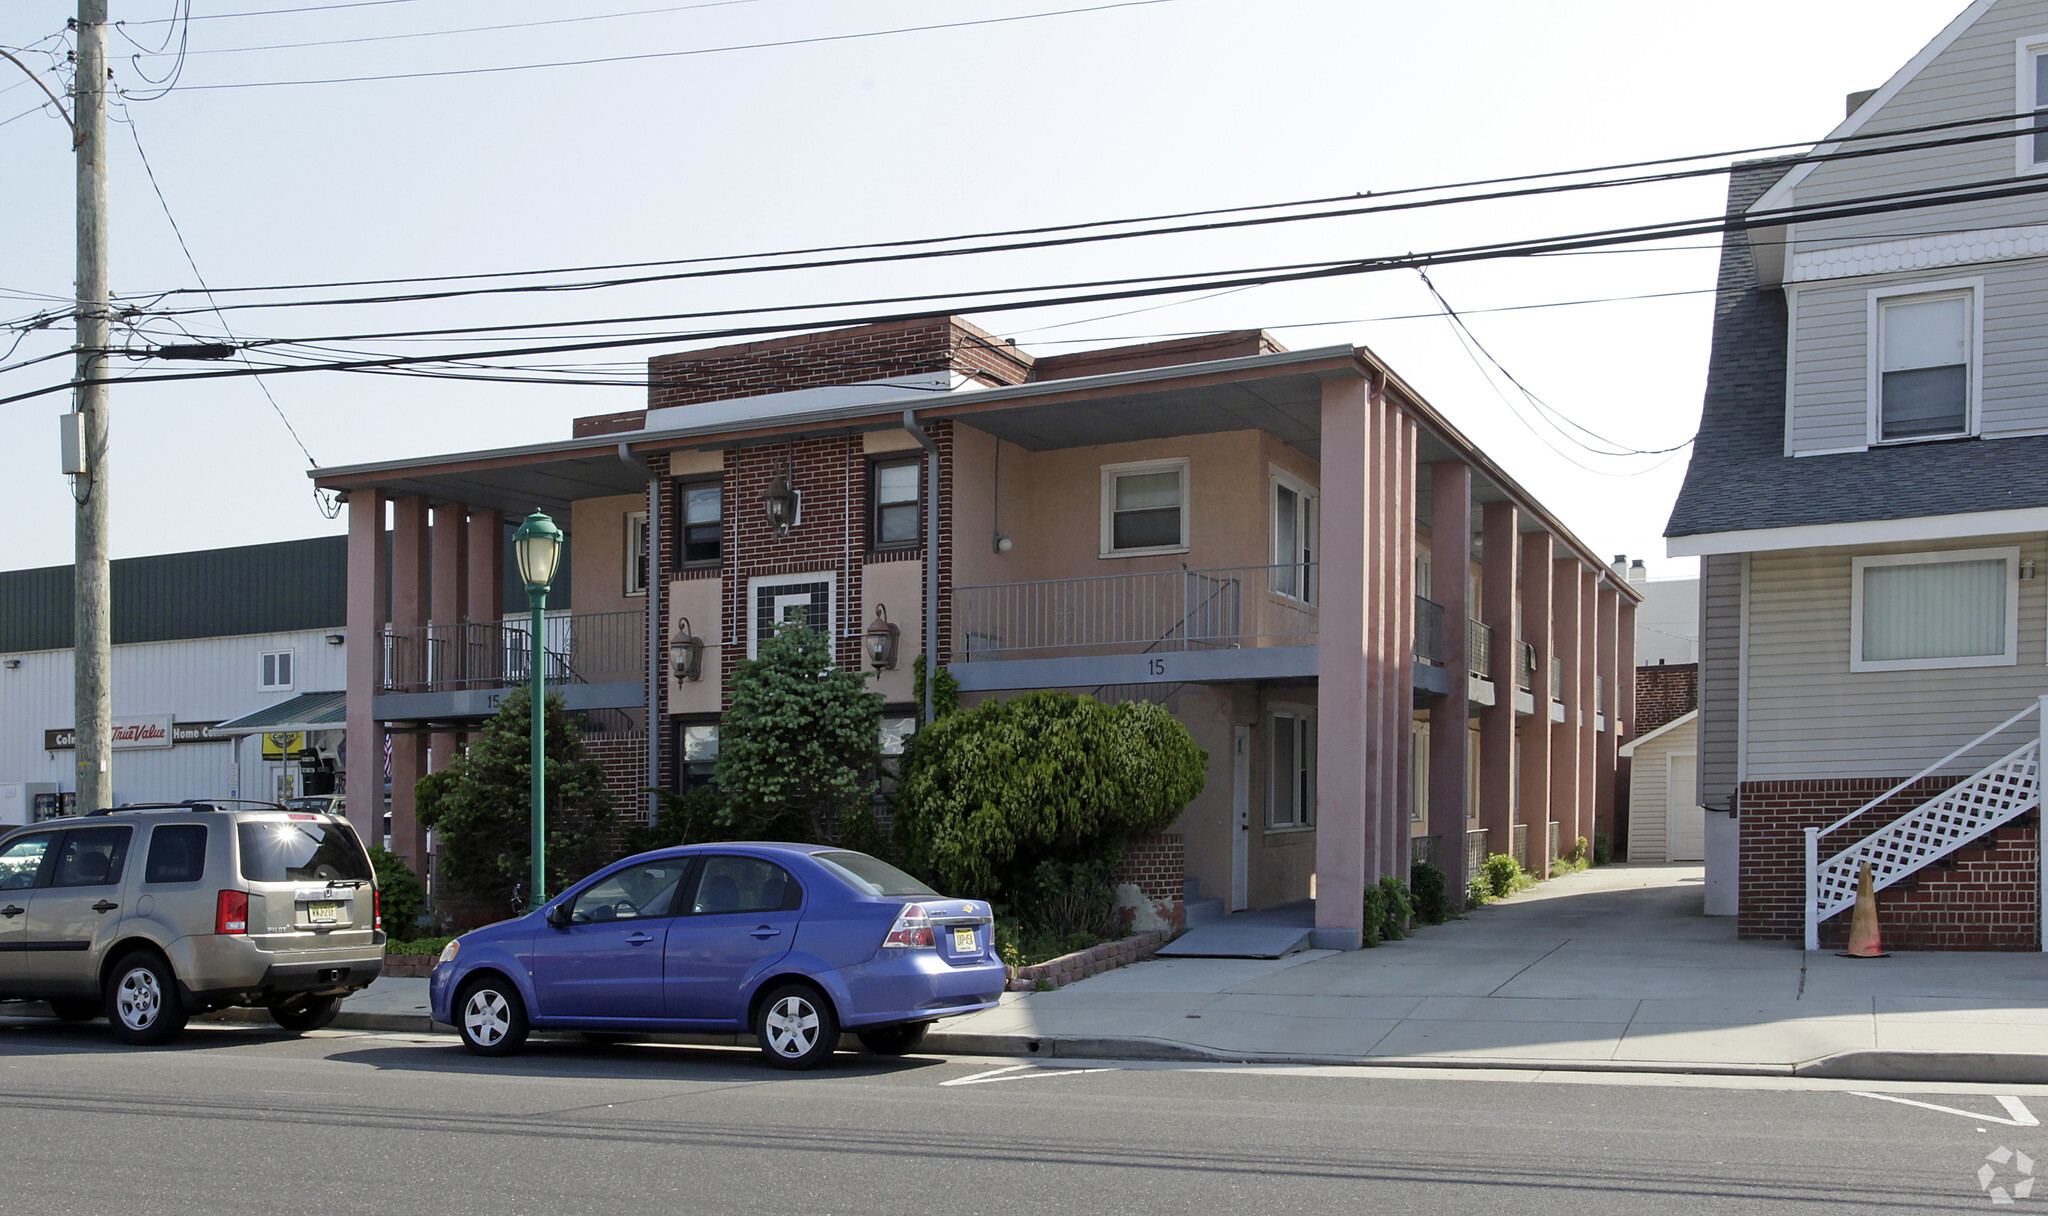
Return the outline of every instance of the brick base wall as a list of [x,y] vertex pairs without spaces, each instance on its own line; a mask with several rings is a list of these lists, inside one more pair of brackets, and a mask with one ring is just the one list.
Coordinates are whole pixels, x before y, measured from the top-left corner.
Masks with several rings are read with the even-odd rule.
[[1118,891],[1119,915],[1127,931],[1164,931],[1167,941],[1185,928],[1185,853],[1183,836],[1176,834],[1162,834],[1135,839],[1126,845],[1123,861],[1114,881]]
[[[1877,894],[1881,940],[1887,949],[2036,950],[2040,942],[2039,817],[2030,813]],[[1802,940],[1804,932],[1805,827],[1825,827],[1888,789],[1892,781],[1877,779],[1745,783],[1739,792],[1740,868],[1739,936],[1751,940]],[[1953,785],[1955,778],[1930,778],[1915,784],[1828,838],[1822,848],[1835,852]],[[1845,944],[1851,915],[1846,911],[1821,924],[1821,945],[1832,950]]]
[[582,737],[586,753],[604,767],[605,787],[615,812],[621,819],[645,820],[646,788],[651,784],[647,776],[645,732],[587,733]]

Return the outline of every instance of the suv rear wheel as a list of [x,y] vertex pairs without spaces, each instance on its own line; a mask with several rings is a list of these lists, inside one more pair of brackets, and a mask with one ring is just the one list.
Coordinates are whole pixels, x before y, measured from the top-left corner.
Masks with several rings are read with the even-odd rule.
[[276,1002],[268,1007],[273,1021],[284,1030],[300,1033],[323,1028],[334,1020],[344,998],[334,995],[320,996],[299,996]]
[[122,1042],[143,1046],[160,1045],[173,1040],[185,1027],[187,1016],[174,972],[166,960],[151,951],[136,951],[121,958],[109,974],[104,995],[104,1006],[114,1036]]

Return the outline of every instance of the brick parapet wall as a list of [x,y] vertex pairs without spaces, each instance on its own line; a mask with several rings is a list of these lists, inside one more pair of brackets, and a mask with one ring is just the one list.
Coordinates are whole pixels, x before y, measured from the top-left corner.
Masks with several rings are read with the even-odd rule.
[[1699,667],[1695,664],[1664,664],[1636,667],[1636,698],[1634,736],[1641,737],[1696,709],[1699,697]]
[[[2036,950],[2040,941],[2039,834],[2037,816],[2030,814],[1967,845],[1878,894],[1880,934],[1887,949]],[[1805,827],[1825,827],[1890,788],[1891,780],[1867,779],[1744,783],[1739,792],[1740,878],[1739,936],[1752,940],[1802,940],[1804,935]],[[1904,814],[1956,782],[1944,776],[1918,782],[1823,840],[1823,854],[1831,854]],[[1846,911],[1821,924],[1821,943],[1831,949],[1845,942],[1850,918]]]

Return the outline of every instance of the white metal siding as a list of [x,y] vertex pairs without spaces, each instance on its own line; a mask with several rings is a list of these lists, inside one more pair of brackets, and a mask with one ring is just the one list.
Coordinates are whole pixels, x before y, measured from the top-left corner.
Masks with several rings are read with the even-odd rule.
[[[2048,569],[2048,544],[2037,536],[1972,539],[1939,545],[1898,545],[1751,554],[1746,778],[1753,781],[1861,777],[1905,777],[1971,739],[2048,690],[2048,580],[2020,581],[2018,663],[2010,666],[1857,673],[1849,671],[1852,558],[1861,555],[2019,544],[2022,557]],[[1702,745],[1703,790],[1710,803],[1714,786],[1705,778],[1708,746]]]

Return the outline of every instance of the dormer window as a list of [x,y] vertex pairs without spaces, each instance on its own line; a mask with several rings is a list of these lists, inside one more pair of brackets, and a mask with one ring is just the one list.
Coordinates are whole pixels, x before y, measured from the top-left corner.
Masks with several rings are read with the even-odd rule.
[[1931,292],[1919,287],[1873,291],[1870,295],[1872,420],[1873,440],[1879,443],[1961,437],[1974,433],[1977,285],[1969,284]]

